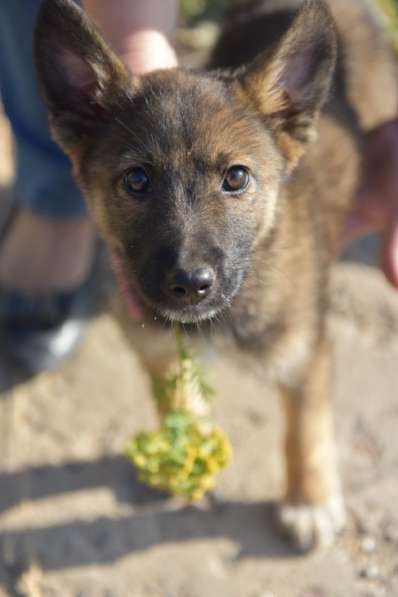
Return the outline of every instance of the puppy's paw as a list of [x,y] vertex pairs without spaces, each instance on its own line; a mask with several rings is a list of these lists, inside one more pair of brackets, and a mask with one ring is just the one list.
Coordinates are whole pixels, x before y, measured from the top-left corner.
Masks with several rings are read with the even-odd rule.
[[343,499],[339,493],[328,500],[327,504],[319,505],[293,504],[285,502],[278,505],[276,514],[277,516],[277,522],[283,534],[287,536],[300,550],[307,551],[311,549],[328,547],[333,543],[336,536],[343,528],[345,524],[345,511]]

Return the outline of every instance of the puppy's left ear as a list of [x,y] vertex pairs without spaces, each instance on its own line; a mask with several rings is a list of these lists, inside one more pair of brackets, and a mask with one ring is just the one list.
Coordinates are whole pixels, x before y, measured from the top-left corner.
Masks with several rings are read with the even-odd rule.
[[130,75],[126,67],[107,45],[91,21],[73,0],[43,0],[39,11],[34,40],[34,53],[39,82],[50,113],[50,124],[56,139],[64,149],[79,141],[109,116],[112,104],[117,101],[130,81]]
[[316,131],[316,121],[320,110],[328,95],[336,60],[337,38],[334,22],[329,10],[323,0],[306,0],[302,5],[288,31],[271,51],[261,54],[244,70],[240,80],[241,85],[257,109],[271,126],[291,168],[296,165],[308,142],[314,138]]

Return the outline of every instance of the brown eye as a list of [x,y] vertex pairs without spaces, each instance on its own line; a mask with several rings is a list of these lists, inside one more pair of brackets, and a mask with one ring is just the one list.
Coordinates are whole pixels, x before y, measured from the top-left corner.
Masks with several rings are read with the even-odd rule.
[[140,167],[134,167],[129,170],[123,177],[123,185],[125,189],[129,194],[136,195],[142,195],[148,192],[150,188],[150,182],[148,177],[144,169]]
[[223,180],[222,187],[222,191],[229,193],[236,193],[243,192],[249,184],[250,178],[248,170],[243,166],[237,165],[229,168],[226,173]]

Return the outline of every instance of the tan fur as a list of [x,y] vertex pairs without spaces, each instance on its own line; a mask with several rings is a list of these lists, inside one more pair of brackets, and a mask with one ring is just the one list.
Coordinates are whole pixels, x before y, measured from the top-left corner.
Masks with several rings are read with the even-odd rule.
[[[192,260],[200,259],[203,246],[226,234],[234,259],[241,238],[250,240],[250,251],[244,256],[248,263],[238,290],[222,305],[228,322],[220,331],[234,340],[243,352],[254,356],[281,391],[286,422],[284,452],[286,459],[286,493],[278,510],[282,526],[303,548],[328,543],[343,524],[344,512],[337,472],[331,403],[330,359],[326,329],[329,272],[335,258],[342,223],[361,180],[361,163],[365,129],[395,115],[398,103],[394,61],[378,23],[361,0],[329,0],[336,23],[340,45],[335,82],[323,112],[336,56],[336,39],[334,22],[323,2],[305,2],[289,30],[263,51],[264,38],[246,66],[238,62],[251,38],[242,36],[242,22],[222,36],[213,56],[214,67],[239,67],[234,74],[203,76],[181,70],[156,72],[130,82],[121,63],[107,48],[73,3],[68,0],[45,0],[38,40],[39,71],[47,84],[48,104],[54,111],[52,125],[56,138],[73,161],[75,176],[86,196],[95,220],[112,251],[119,251],[132,278],[143,280],[158,263],[150,252],[159,238],[147,238],[146,226],[159,237],[192,252]],[[104,53],[101,69],[94,99],[77,117],[62,113],[64,98],[46,75],[55,53],[48,50],[48,35],[53,35],[63,9],[69,10],[80,35],[68,42],[79,57],[79,40],[84,49],[84,63],[76,61],[80,70],[95,65],[99,54]],[[158,300],[158,312],[146,295],[142,321],[131,321],[125,301],[118,301],[117,313],[123,328],[153,381],[174,369],[177,362],[172,330],[165,324],[169,314]],[[171,184],[165,175],[158,193],[141,201],[129,196],[121,182],[126,168],[149,161],[155,172],[173,173]],[[242,197],[226,196],[221,189],[222,173],[232,164],[241,164],[256,173]],[[208,412],[194,387],[179,388],[176,400],[198,414]],[[300,0],[261,1],[265,26],[275,4],[290,9],[301,6]],[[133,130],[135,102],[147,99]],[[307,69],[295,71],[297,53],[307,59]],[[194,340],[196,351],[200,351],[200,334]],[[144,266],[136,273],[142,255]],[[86,123],[86,114],[91,114],[90,127]],[[154,209],[163,200],[163,209]],[[101,122],[108,136],[104,139]]]
[[308,369],[306,378],[301,382],[299,390],[281,387],[281,392],[286,418],[286,432],[285,445],[287,468],[287,482],[286,497],[289,502],[296,503],[318,504],[323,503],[338,490],[335,448],[332,414],[328,393],[330,379],[328,350],[325,343],[319,349]]

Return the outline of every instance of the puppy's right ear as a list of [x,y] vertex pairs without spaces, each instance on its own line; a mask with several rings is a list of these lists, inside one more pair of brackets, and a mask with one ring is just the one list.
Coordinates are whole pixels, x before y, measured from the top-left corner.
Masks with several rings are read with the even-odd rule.
[[34,40],[34,53],[39,82],[49,109],[51,127],[58,142],[66,148],[77,141],[110,116],[111,105],[120,98],[126,88],[131,82],[131,76],[122,62],[107,45],[92,22],[73,0],[43,0],[39,11]]

